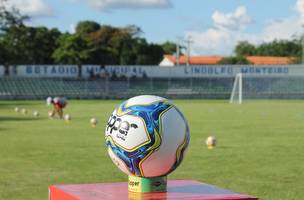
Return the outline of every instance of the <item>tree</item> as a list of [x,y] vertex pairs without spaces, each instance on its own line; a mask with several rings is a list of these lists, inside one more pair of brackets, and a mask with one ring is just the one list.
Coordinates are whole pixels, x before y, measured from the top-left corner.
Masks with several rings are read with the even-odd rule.
[[52,55],[53,51],[57,48],[56,42],[58,38],[61,34],[57,29],[48,29],[45,27],[31,27],[22,25],[20,26],[12,26],[7,29],[6,34],[3,34],[2,39],[5,45],[6,51],[10,56],[6,58],[8,63],[13,64],[52,64],[53,62]]
[[275,40],[269,43],[264,43],[258,46],[256,50],[256,52],[258,55],[269,56],[281,56],[294,57],[299,55],[299,52],[301,52],[301,44],[296,40]]
[[58,40],[58,48],[53,52],[52,56],[55,62],[61,64],[80,64],[85,63],[87,59],[88,61],[89,55],[89,54],[86,41],[84,39],[77,35],[72,35],[67,33],[62,35],[61,35],[59,39]]
[[161,45],[163,50],[165,54],[174,54],[176,51],[176,44],[172,42],[168,41],[162,44]]
[[238,43],[237,46],[236,46],[234,51],[237,56],[250,56],[255,55],[256,51],[256,50],[255,46],[246,41],[242,41]]
[[0,64],[7,64],[8,56],[9,55],[7,51],[6,46],[2,40],[0,40]]
[[[96,31],[89,34],[86,38],[90,47],[96,50],[91,62],[95,63],[101,61],[100,57],[107,58],[102,60],[103,64],[120,64],[125,65],[134,64],[136,59],[136,53],[135,48],[137,45],[138,37],[141,32],[140,28],[132,25],[123,28],[113,27],[108,25],[100,26],[100,29]],[[98,56],[98,51],[100,53]]]
[[133,64],[142,65],[158,65],[161,60],[162,60],[164,53],[164,52],[161,45],[155,44],[151,44],[147,43],[145,39],[140,39],[142,40],[138,40],[138,42],[136,45],[135,51],[136,55],[136,62]]
[[100,28],[100,24],[94,21],[90,21],[86,20],[88,21],[82,21],[77,24],[76,29],[76,34],[78,34],[80,36],[84,37],[91,33],[98,31]]
[[14,26],[22,26],[24,21],[28,19],[29,19],[29,17],[24,15],[21,15],[19,11],[15,8],[14,7],[9,10],[7,8],[7,4],[8,0],[1,0],[0,3],[0,30],[1,32],[5,32],[9,27]]
[[139,27],[135,25],[129,25],[127,26],[123,28],[122,27],[122,31],[127,32],[130,36],[132,38],[140,38],[143,33],[143,32],[140,27]]

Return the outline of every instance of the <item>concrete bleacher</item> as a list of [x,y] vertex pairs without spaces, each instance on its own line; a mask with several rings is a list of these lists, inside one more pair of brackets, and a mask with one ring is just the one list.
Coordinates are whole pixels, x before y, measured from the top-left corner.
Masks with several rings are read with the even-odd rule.
[[97,79],[62,78],[27,78],[8,77],[0,79],[0,99],[40,99],[49,96],[65,96],[71,98],[126,98],[137,95],[148,94],[160,95],[167,97],[181,97],[196,98],[210,90],[209,85],[203,84],[196,84],[195,82],[191,83],[189,79],[145,79],[125,79],[121,80]]
[[[29,78],[7,77],[2,77],[0,80],[0,99],[41,99],[50,96],[65,96],[69,98],[83,99],[102,98],[123,99],[138,95],[149,94],[158,95],[170,98],[195,98],[218,99],[228,99],[231,93],[234,77],[216,78],[195,78],[191,79],[183,78],[178,79],[164,78],[150,79],[152,78],[122,79],[117,79],[113,80],[105,78],[92,79],[78,78]],[[298,78],[294,77],[290,78],[270,78],[247,78],[243,79],[243,92],[244,98],[304,98],[304,78]]]

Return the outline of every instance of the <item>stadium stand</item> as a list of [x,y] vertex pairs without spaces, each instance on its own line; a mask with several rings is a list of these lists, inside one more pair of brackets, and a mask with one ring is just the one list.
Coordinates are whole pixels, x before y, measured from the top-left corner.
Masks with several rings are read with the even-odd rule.
[[[115,98],[119,99],[144,94],[152,94],[159,95],[170,98],[195,98],[218,99],[228,99],[232,89],[234,77],[208,78],[179,78],[181,79],[159,78],[155,79],[147,78],[123,79],[113,80],[102,78],[92,80],[81,78],[26,78],[6,77],[0,79],[0,99],[39,99],[56,95],[79,99],[94,98]],[[259,98],[266,98],[295,99],[304,97],[304,78],[300,77],[245,77],[243,80],[243,92],[244,98],[254,99]]]

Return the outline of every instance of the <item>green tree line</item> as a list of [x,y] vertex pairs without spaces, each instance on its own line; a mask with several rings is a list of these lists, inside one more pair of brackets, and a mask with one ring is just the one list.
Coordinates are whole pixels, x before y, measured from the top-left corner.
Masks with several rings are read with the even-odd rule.
[[301,42],[301,38],[294,38],[290,40],[275,40],[267,43],[263,43],[259,45],[255,45],[250,43],[247,41],[242,41],[237,44],[234,51],[235,55],[235,56],[231,57],[227,57],[223,58],[220,62],[220,64],[250,64],[248,60],[246,60],[247,55],[248,56],[263,56],[286,57],[290,57],[291,59],[291,64],[301,63],[302,62],[301,58],[303,49]]
[[139,27],[132,25],[125,27],[115,27],[108,25],[102,25],[94,21],[82,21],[77,24],[75,33],[61,32],[55,28],[51,29],[44,27],[33,27],[25,25],[24,21],[29,18],[21,15],[17,9],[7,10],[4,5],[6,1],[0,1],[0,64],[88,64],[111,65],[157,65],[163,58],[163,54],[173,54],[175,51],[175,44],[171,42],[160,44],[149,43],[142,35],[143,33]]

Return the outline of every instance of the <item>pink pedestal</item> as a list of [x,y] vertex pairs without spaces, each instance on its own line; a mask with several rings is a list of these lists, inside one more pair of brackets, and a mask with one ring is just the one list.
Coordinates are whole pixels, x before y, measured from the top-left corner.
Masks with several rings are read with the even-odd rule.
[[49,187],[49,200],[129,200],[158,200],[190,200],[236,200],[258,200],[258,198],[233,192],[200,182],[188,180],[168,180],[167,193],[151,193],[147,194],[129,193],[128,190],[128,186],[126,182],[110,183],[87,184],[71,185],[54,185]]

